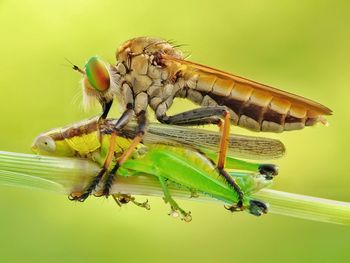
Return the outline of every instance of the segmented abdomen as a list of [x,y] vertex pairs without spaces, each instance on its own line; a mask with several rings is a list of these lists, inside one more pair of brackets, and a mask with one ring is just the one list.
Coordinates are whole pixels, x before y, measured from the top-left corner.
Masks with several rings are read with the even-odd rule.
[[231,111],[231,117],[233,124],[255,131],[274,132],[281,132],[289,130],[296,130],[313,125],[322,119],[321,114],[307,108],[300,103],[285,98],[281,98],[272,94],[267,91],[256,89],[249,85],[242,83],[236,82],[230,79],[223,79],[210,75],[200,74],[188,82],[189,91],[187,97],[193,101],[204,106],[208,106],[223,105],[228,107]]

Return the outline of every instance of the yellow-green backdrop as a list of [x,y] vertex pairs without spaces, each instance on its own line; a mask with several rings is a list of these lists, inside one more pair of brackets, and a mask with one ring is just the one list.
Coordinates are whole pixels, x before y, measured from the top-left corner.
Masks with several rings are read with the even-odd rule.
[[[174,40],[180,44],[186,44],[183,49],[190,52],[192,60],[244,76],[322,102],[334,110],[334,116],[329,118],[330,128],[319,126],[295,132],[267,136],[281,139],[287,147],[287,155],[277,162],[281,167],[280,174],[275,181],[275,189],[339,200],[350,201],[349,151],[350,53],[350,4],[346,1],[184,1],[43,1],[12,1],[0,0],[0,101],[1,123],[0,150],[30,153],[31,140],[39,133],[49,128],[63,125],[99,113],[98,108],[84,114],[80,105],[80,76],[69,68],[64,57],[82,66],[89,56],[98,55],[113,63],[116,47],[127,39],[137,36],[151,35]],[[112,200],[91,198],[82,204],[70,202],[65,196],[32,190],[0,187],[0,262],[95,262],[99,261],[122,262],[270,262],[350,262],[350,228],[273,215],[256,218],[245,213],[231,214],[218,205],[181,201],[182,206],[192,211],[193,219],[190,225],[168,217],[169,208],[159,199],[151,199],[151,212],[131,206],[118,209]],[[179,111],[192,106],[178,101],[174,110]],[[245,130],[234,128],[235,132],[249,134]]]

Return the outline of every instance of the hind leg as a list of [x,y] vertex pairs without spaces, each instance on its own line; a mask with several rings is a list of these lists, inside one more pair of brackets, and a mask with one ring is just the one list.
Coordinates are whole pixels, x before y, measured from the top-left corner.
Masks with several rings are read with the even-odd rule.
[[217,163],[217,167],[221,175],[232,188],[234,189],[238,196],[238,200],[237,204],[233,205],[228,209],[231,211],[238,211],[242,210],[244,194],[236,182],[224,169],[225,164],[229,133],[230,131],[231,120],[229,111],[225,107],[219,106],[215,107],[205,107],[192,110],[185,112],[172,116],[165,116],[167,115],[157,116],[157,117],[160,122],[169,124],[189,126],[209,124],[217,124],[220,128],[221,135],[219,145],[219,154]]

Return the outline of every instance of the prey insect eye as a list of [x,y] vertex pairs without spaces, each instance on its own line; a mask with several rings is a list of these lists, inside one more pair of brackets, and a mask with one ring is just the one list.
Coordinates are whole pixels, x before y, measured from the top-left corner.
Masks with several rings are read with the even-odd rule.
[[56,144],[54,140],[51,137],[47,136],[40,136],[36,138],[33,144],[32,148],[34,152],[43,152],[51,153],[55,152],[56,148]]
[[91,57],[85,65],[86,79],[92,88],[100,92],[107,90],[110,86],[110,77],[108,69],[106,63],[105,63],[99,58],[95,56],[96,57]]

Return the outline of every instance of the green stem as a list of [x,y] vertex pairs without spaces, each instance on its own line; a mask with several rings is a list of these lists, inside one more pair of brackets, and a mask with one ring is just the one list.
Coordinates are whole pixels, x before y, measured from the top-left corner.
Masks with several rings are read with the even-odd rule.
[[[26,154],[22,154],[0,151],[0,185],[8,185],[16,187],[27,187],[68,194],[74,191],[81,191],[91,177],[96,175],[99,170],[99,165],[85,159],[69,158],[48,157]],[[346,225],[350,225],[350,203],[330,200],[300,195],[267,189],[264,189],[255,194],[255,197],[263,200],[269,203],[271,213],[289,216],[311,220]],[[120,177],[115,182],[112,187],[111,193],[127,193],[135,195],[162,196],[164,195],[157,179],[150,176],[132,176],[130,177]],[[183,199],[204,201],[209,202],[223,202],[203,195],[198,198],[190,198],[189,191],[169,187],[172,196]]]

